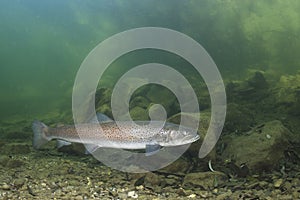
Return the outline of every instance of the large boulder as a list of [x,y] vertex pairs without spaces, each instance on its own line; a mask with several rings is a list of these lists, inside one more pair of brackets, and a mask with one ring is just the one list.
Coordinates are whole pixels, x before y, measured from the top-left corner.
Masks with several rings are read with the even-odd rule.
[[176,103],[176,96],[168,89],[159,85],[152,85],[148,91],[146,95],[146,98],[151,102],[155,104],[161,104],[165,109],[168,115],[169,116],[170,116],[178,112],[181,109],[178,107],[178,103]]
[[289,147],[292,134],[280,121],[275,120],[260,125],[254,128],[246,134],[239,135],[235,134],[227,135],[223,137],[221,142],[225,148],[222,153],[222,160],[229,160],[234,163],[238,166],[246,165],[251,171],[258,172],[270,170],[278,166],[280,160],[284,158],[284,154],[285,150]]
[[295,74],[297,75],[282,75],[278,83],[274,89],[274,94],[276,98],[276,103],[281,104],[293,104],[299,101],[300,99],[300,74]]
[[276,107],[280,106],[283,111],[294,116],[299,117],[300,115],[300,73],[299,73],[295,75],[283,75],[281,76],[279,81],[275,88],[273,89],[274,97],[274,103],[278,106]]
[[253,127],[254,123],[255,123],[254,118],[252,111],[248,109],[244,106],[239,105],[235,103],[231,103],[227,105],[226,119],[224,127],[224,132],[229,133],[233,132],[238,133],[240,133],[251,130],[250,129],[250,127]]
[[158,170],[159,172],[173,174],[184,174],[188,172],[191,169],[192,165],[191,161],[187,160],[182,157],[180,158],[169,165],[163,168]]
[[149,120],[149,118],[148,111],[145,109],[141,107],[137,106],[135,107],[130,110],[130,114],[133,120],[145,120],[145,121]]
[[261,100],[266,97],[267,97],[269,87],[267,81],[265,80],[264,73],[259,71],[256,71],[249,79],[241,81],[233,81],[227,84],[226,86],[226,90],[229,102],[246,101],[248,101],[250,98],[252,102],[257,102]]

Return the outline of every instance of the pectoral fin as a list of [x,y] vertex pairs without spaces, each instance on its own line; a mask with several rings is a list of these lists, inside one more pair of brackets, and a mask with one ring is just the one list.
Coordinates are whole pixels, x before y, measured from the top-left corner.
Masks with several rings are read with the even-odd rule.
[[145,152],[146,156],[150,156],[155,154],[156,153],[161,149],[161,146],[158,144],[147,144],[146,147],[146,154]]
[[95,152],[96,150],[100,148],[100,146],[93,144],[85,144],[86,152],[84,153],[89,154]]

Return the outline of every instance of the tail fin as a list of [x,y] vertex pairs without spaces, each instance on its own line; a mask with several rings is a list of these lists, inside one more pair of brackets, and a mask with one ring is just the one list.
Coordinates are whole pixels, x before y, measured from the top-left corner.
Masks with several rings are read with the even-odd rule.
[[35,120],[32,125],[32,128],[34,133],[33,142],[33,146],[35,149],[39,149],[46,143],[51,139],[47,137],[46,134],[48,130],[48,127],[43,123],[39,121]]

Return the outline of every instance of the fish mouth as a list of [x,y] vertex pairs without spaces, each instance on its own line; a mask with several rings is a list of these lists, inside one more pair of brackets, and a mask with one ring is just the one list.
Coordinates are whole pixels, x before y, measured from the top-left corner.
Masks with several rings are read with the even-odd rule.
[[201,138],[200,137],[197,133],[196,135],[189,135],[183,138],[183,141],[186,143],[191,143],[196,141]]

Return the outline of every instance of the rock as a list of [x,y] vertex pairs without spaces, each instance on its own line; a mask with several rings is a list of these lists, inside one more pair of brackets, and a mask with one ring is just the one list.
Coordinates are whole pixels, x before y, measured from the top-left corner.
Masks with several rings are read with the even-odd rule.
[[292,187],[292,184],[290,182],[286,181],[284,184],[284,188],[288,191],[291,191]]
[[135,106],[137,107],[135,107],[132,109],[130,111],[131,118],[134,120],[149,120],[149,116],[147,110],[141,107]]
[[274,93],[277,105],[278,104],[292,104],[298,101],[300,84],[300,73],[299,73],[295,75],[282,75],[278,83],[274,89]]
[[113,189],[109,191],[109,194],[113,196],[113,197],[117,197],[118,196],[118,192],[115,188],[111,188]]
[[130,175],[130,179],[132,179],[133,185],[137,187],[138,186],[142,186],[143,183],[144,185],[145,175],[146,174],[142,174],[138,173],[140,174],[132,174]]
[[156,174],[152,172],[147,172],[149,173],[130,174],[129,175],[132,183],[135,187],[143,185],[143,187],[150,188],[148,189],[156,190],[160,188],[159,186],[162,184],[162,180],[159,175]]
[[191,164],[188,160],[183,158],[180,158],[178,159],[174,162],[167,166],[157,171],[162,172],[173,174],[184,174],[191,168]]
[[295,75],[282,75],[278,83],[274,89],[273,88],[274,101],[276,102],[272,102],[278,107],[281,107],[281,109],[291,115],[299,117],[300,115],[300,73],[299,73]]
[[174,108],[173,105],[177,105],[174,103],[177,101],[175,96],[171,91],[164,87],[157,85],[152,85],[146,95],[147,99],[149,99],[150,102],[157,104],[161,104],[165,109],[168,115],[168,116],[172,116],[174,114],[179,112],[180,110]]
[[196,198],[197,195],[195,194],[191,194],[186,198]]
[[234,133],[239,133],[239,134],[243,132],[251,130],[250,129],[250,127],[252,127],[254,123],[254,118],[251,111],[245,107],[234,103],[227,104],[226,119],[224,126],[224,132],[229,133],[236,132]]
[[225,163],[224,168],[223,166],[222,170],[224,173],[239,177],[243,178],[247,177],[250,173],[250,171],[247,165],[245,164],[241,164],[243,165],[237,166],[233,161],[229,160],[226,160]]
[[135,187],[137,190],[143,190],[144,188],[144,186],[143,185],[140,185]]
[[226,174],[223,174],[225,173],[214,171],[216,172],[206,172],[190,173],[185,176],[183,183],[183,187],[188,189],[191,188],[199,188],[199,187],[205,190],[209,190],[214,188],[225,183],[227,180],[228,179]]
[[231,135],[225,136],[222,140],[223,145],[224,143],[225,148],[222,154],[223,160],[230,160],[234,161],[237,166],[245,165],[252,171],[262,172],[264,170],[270,170],[277,166],[280,159],[284,158],[284,151],[288,148],[289,144],[289,140],[292,136],[290,132],[287,128],[283,126],[281,122],[277,120],[274,120],[261,125],[251,130],[248,134],[238,135]]
[[283,183],[283,179],[277,179],[276,181],[275,179],[274,186],[276,188],[280,188]]
[[176,193],[181,196],[186,196],[187,195],[186,191],[182,188],[178,188],[180,189],[177,189]]
[[147,108],[149,104],[150,103],[148,99],[142,96],[136,96],[138,97],[134,97],[130,102],[130,109],[131,109],[137,106],[143,108],[143,109],[147,109]]
[[3,184],[1,188],[4,190],[10,190],[10,185],[9,185],[5,183],[6,184]]
[[84,199],[83,196],[79,195],[78,195],[73,199],[78,200],[83,200]]
[[166,185],[171,186],[176,185],[178,182],[178,180],[170,178],[167,178],[163,181],[165,181]]
[[0,165],[4,167],[5,166],[6,166],[9,160],[9,157],[5,155],[0,155]]
[[102,104],[104,105],[100,105],[100,106],[96,108],[96,112],[98,113],[102,113],[106,115],[111,118],[112,118],[112,113],[111,108],[109,104]]
[[134,191],[129,191],[127,194],[128,197],[131,198],[135,199],[138,198],[138,194]]
[[14,184],[13,185],[17,188],[19,188],[23,186],[26,181],[26,179],[24,178],[19,178],[14,180]]
[[221,200],[230,199],[232,195],[232,193],[230,190],[226,192],[218,195],[215,199],[217,200]]
[[265,89],[268,88],[268,84],[264,76],[263,72],[257,71],[256,71],[253,76],[249,79],[247,80],[249,85],[250,86],[255,88],[255,90]]
[[245,81],[233,81],[227,84],[226,86],[226,90],[228,98],[228,101],[231,102],[243,101],[251,99],[252,103],[260,100],[266,97],[268,93],[268,84],[264,77],[263,71],[262,73],[258,71],[254,73],[252,77]]
[[144,186],[148,188],[154,189],[155,187],[160,185],[161,183],[161,179],[158,175],[151,172],[147,172],[149,173],[146,173],[146,175],[144,179]]
[[[0,149],[1,153],[3,150],[1,150],[5,147],[6,143],[7,142],[5,142],[0,139]],[[0,127],[0,135],[4,134],[4,130],[2,134],[2,132],[1,130],[2,130]]]

